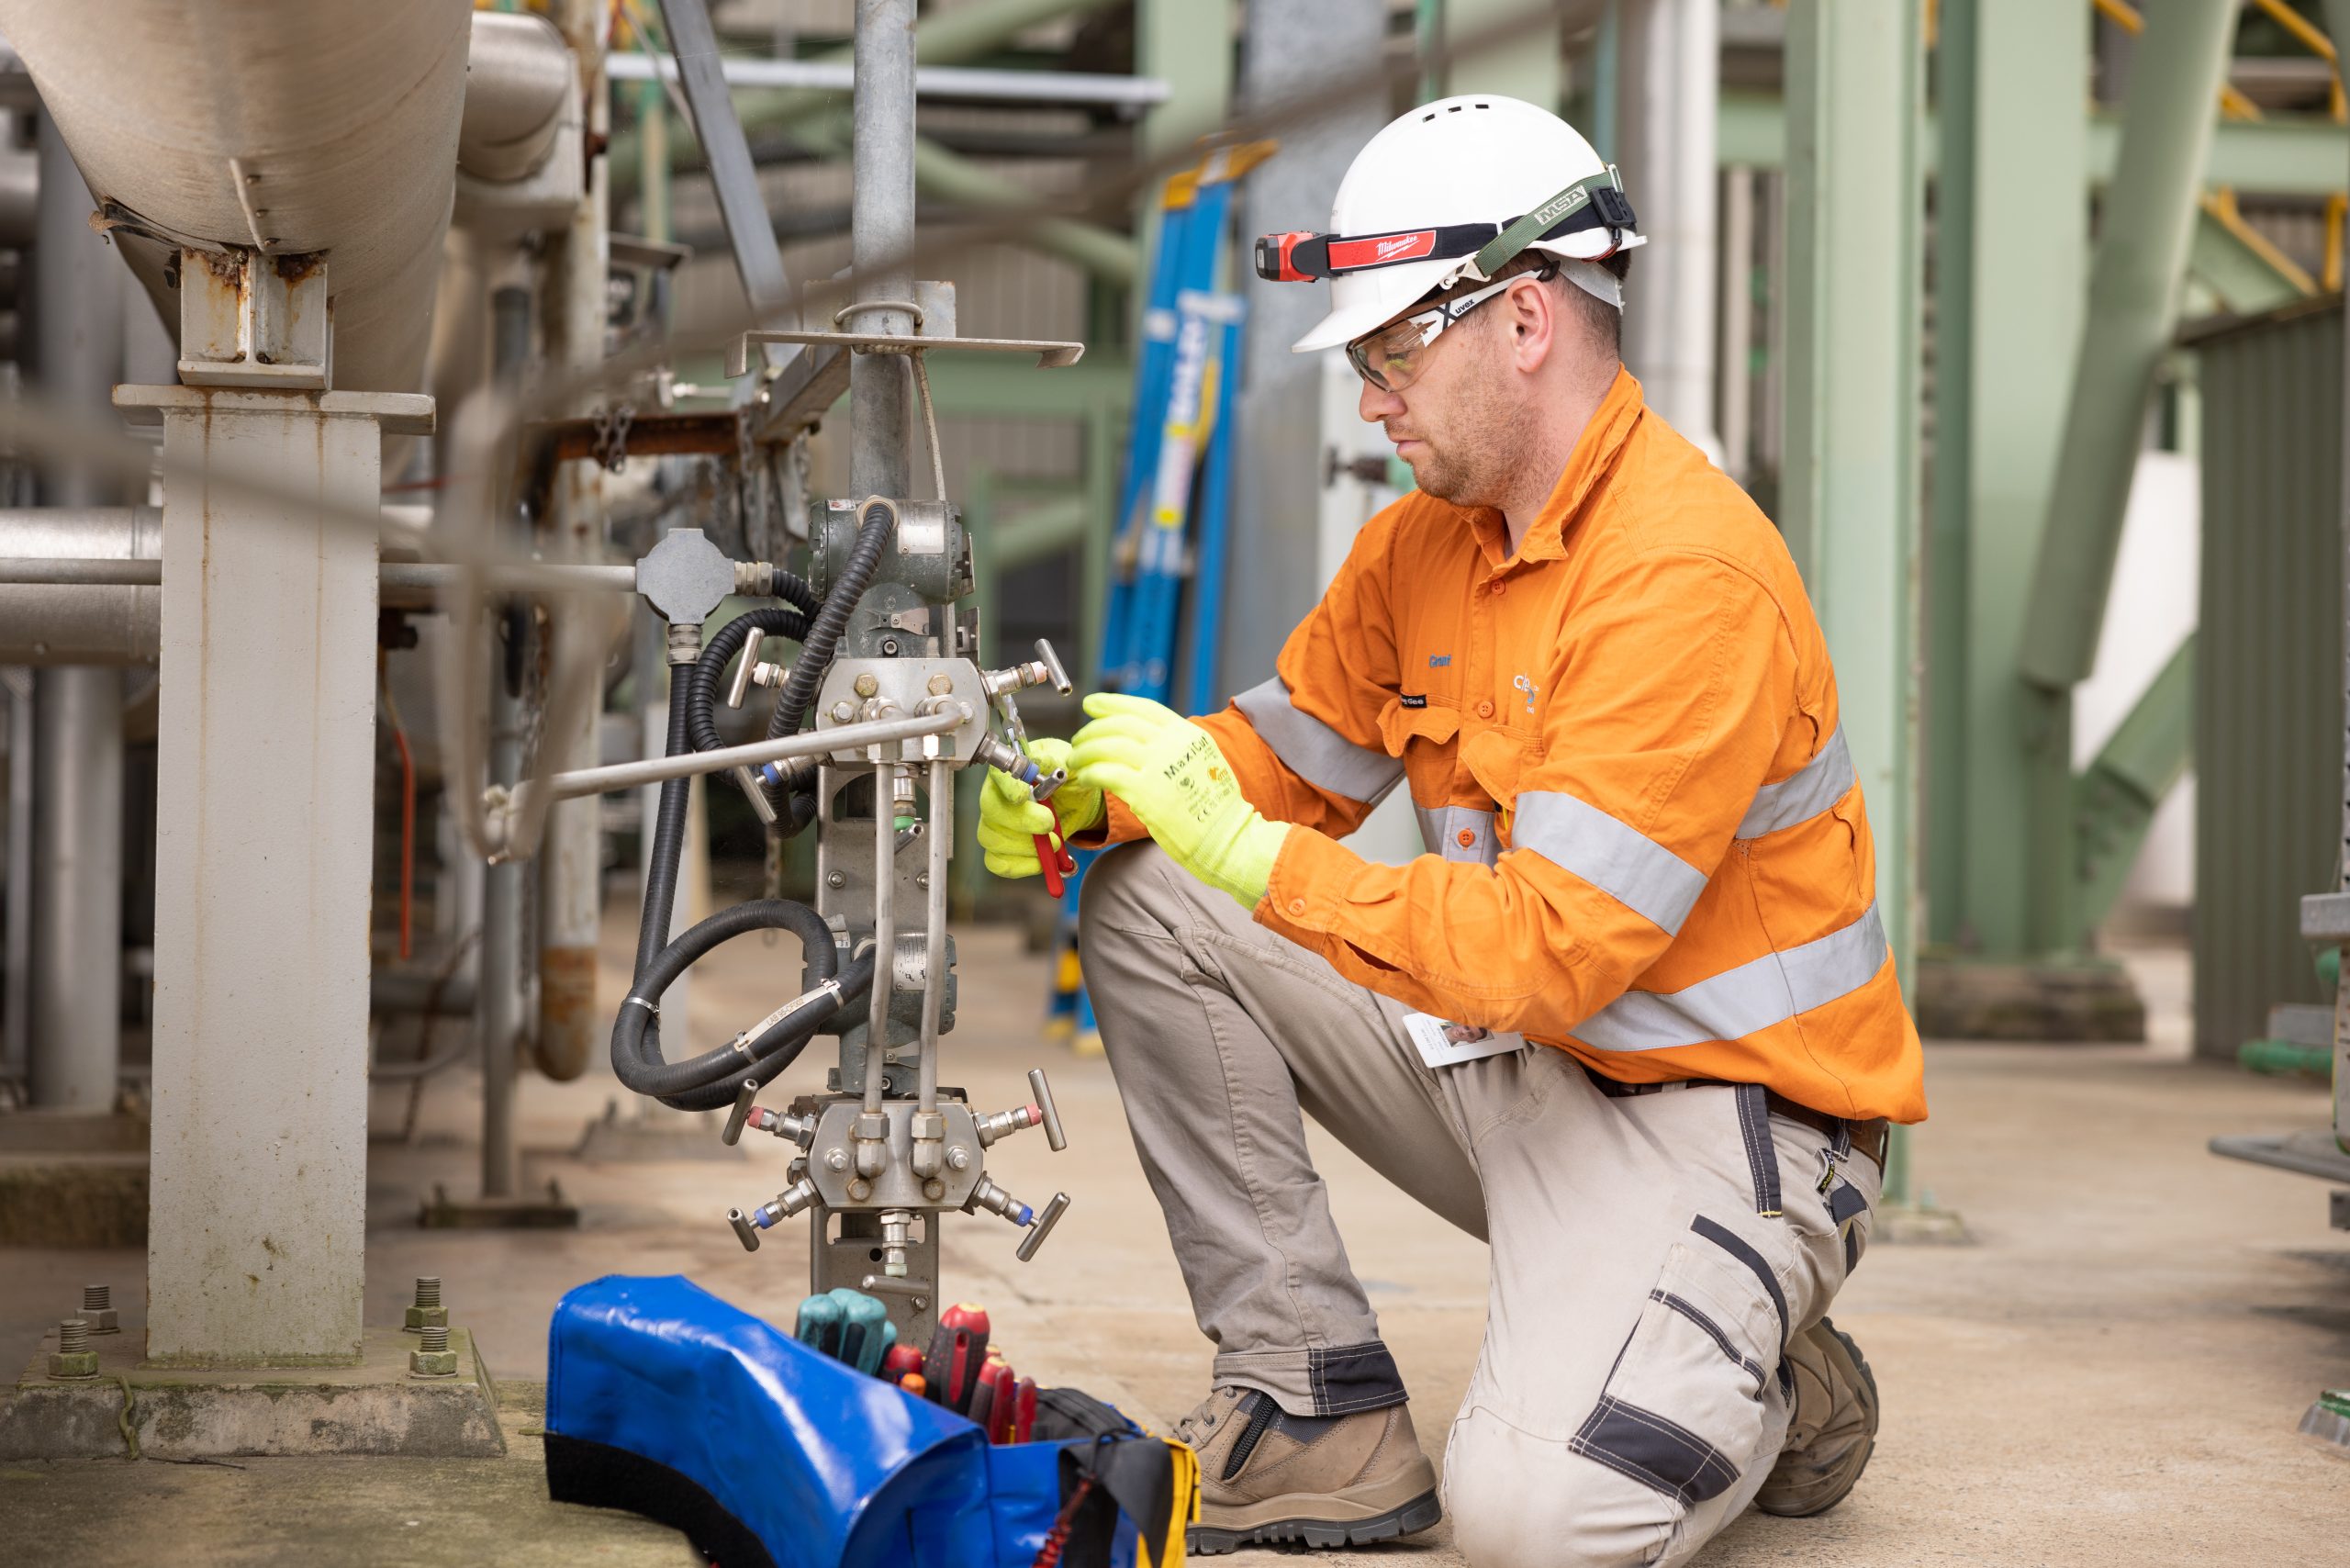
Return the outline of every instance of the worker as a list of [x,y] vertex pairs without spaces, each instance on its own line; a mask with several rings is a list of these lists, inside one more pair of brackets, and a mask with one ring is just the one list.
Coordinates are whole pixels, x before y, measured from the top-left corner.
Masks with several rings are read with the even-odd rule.
[[[1118,844],[1083,879],[1080,953],[1109,1059],[1201,1327],[1215,1347],[1211,1394],[1176,1429],[1200,1450],[1203,1493],[1194,1551],[1286,1540],[1337,1546],[1414,1533],[1441,1516],[1402,1383],[1309,1159],[1302,1112],[1434,1213],[1490,1243],[1489,1299],[1483,1350],[1446,1445],[1442,1502],[1475,1565],[1680,1563],[1746,1506],[1808,1516],[1845,1497],[1872,1453],[1879,1412],[1871,1370],[1824,1314],[1864,1250],[1890,1124],[1922,1121],[1921,1056],[1874,901],[1874,851],[1825,641],[1786,546],[1749,497],[1651,410],[1618,357],[1622,291],[1640,234],[1620,180],[1572,128],[1531,104],[1470,95],[1413,109],[1363,148],[1337,191],[1330,232],[1259,241],[1261,274],[1330,280],[1331,312],[1296,349],[1344,348],[1362,380],[1358,411],[1391,437],[1417,489],[1374,517],[1264,683],[1195,721],[1130,695],[1093,694],[1073,745],[1041,744],[1072,776],[1056,800],[1073,842]],[[1032,875],[1050,814],[1001,774],[988,786],[981,844],[998,875]],[[1398,784],[1407,789],[1429,853],[1401,865],[1370,864],[1341,843]]]

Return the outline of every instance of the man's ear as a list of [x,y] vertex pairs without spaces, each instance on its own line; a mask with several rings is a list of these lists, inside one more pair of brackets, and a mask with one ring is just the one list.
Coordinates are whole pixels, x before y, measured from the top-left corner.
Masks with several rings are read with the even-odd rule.
[[1538,281],[1531,287],[1513,288],[1498,302],[1505,307],[1515,368],[1529,373],[1539,370],[1560,347],[1561,335],[1567,328],[1558,298],[1550,287]]

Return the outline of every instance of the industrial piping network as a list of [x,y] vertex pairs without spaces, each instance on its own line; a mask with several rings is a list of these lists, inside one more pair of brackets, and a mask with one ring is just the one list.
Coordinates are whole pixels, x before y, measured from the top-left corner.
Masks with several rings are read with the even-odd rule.
[[[947,493],[923,356],[937,350],[1035,353],[1041,368],[1075,363],[1082,345],[957,336],[950,286],[913,282],[913,0],[862,0],[855,37],[853,297],[825,331],[802,331],[721,75],[703,0],[665,0],[670,38],[755,318],[734,349],[738,463],[800,440],[847,382],[856,495],[809,506],[809,575],[730,558],[699,528],[673,528],[634,566],[516,559],[498,521],[456,561],[375,563],[378,603],[444,610],[461,640],[486,631],[468,601],[480,594],[541,592],[552,616],[588,614],[588,594],[631,588],[663,622],[673,686],[665,756],[595,768],[554,747],[526,769],[509,738],[519,715],[492,702],[490,744],[447,764],[490,784],[460,819],[499,875],[541,849],[553,803],[659,783],[633,983],[611,1026],[611,1064],[626,1087],[684,1111],[732,1107],[722,1137],[762,1130],[792,1146],[782,1191],[728,1217],[746,1249],[787,1216],[813,1215],[812,1289],[850,1285],[883,1295],[904,1339],[923,1343],[938,1313],[939,1217],[985,1208],[1024,1228],[1017,1255],[1031,1258],[1069,1203],[1063,1193],[1034,1208],[989,1178],[984,1151],[1011,1133],[1040,1126],[1056,1151],[1066,1143],[1044,1072],[1031,1071],[1029,1104],[981,1114],[939,1081],[940,1039],[955,1021],[946,892],[957,778],[972,765],[1004,767],[1045,796],[1059,782],[1025,758],[1016,693],[1069,680],[1052,649],[1000,670],[980,667],[969,541]],[[116,405],[164,429],[167,476],[226,441],[359,426],[364,445],[319,444],[324,493],[354,517],[361,494],[379,498],[375,440],[429,431],[425,327],[451,207],[504,198],[515,223],[590,209],[601,276],[601,173],[563,185],[600,89],[600,23],[568,29],[434,0],[347,28],[305,6],[255,5],[196,18],[148,0],[106,0],[118,28],[9,0],[0,23],[43,94],[112,239],[177,336],[181,387],[121,387]],[[167,723],[220,679],[196,619],[225,541],[264,567],[276,543],[250,525],[221,532],[202,484],[167,478],[163,512],[86,505],[9,530],[0,602],[40,604],[68,653],[95,663],[159,663],[175,691]],[[814,904],[763,897],[673,931],[691,776],[730,773],[774,834],[817,834]],[[357,1299],[356,1252],[320,1270],[314,1300],[229,1323],[204,1282],[156,1254],[154,1342],[185,1358],[337,1353]],[[790,930],[805,952],[801,991],[720,1048],[675,1062],[662,1055],[661,997],[719,943],[750,930]],[[228,1182],[254,1148],[229,1128],[174,1128],[171,1082],[229,1046],[236,1018],[172,1023],[159,985],[157,1166]],[[509,1193],[512,1033],[488,995],[514,983],[484,946],[485,1199]],[[351,627],[303,598],[275,660],[315,659],[346,711],[367,678]],[[185,832],[164,852],[190,858],[187,919],[279,895]],[[274,1033],[335,1040],[364,999],[331,958]],[[824,1088],[774,1111],[755,1098],[823,1033],[840,1040]],[[349,518],[321,521],[346,609],[376,547]],[[714,706],[741,707],[754,685],[777,690],[765,740],[723,745]],[[568,479],[538,498],[575,532],[599,492]],[[326,709],[306,721],[332,742],[345,792],[365,762]],[[933,496],[910,494],[911,415],[928,431]],[[501,325],[487,404],[512,398],[517,350]],[[584,286],[549,297],[549,353],[560,354],[566,312],[602,291]],[[772,597],[701,644],[701,627],[725,598]],[[173,953],[159,926],[158,960],[184,997],[209,981]],[[354,1204],[355,1170],[285,1201]],[[463,496],[443,498],[437,537],[475,521]],[[342,1058],[308,1090],[364,1091]],[[470,429],[441,454],[463,493]],[[149,58],[174,73],[172,94],[144,92]],[[285,508],[308,480],[286,474],[286,492],[239,503]],[[198,732],[207,767],[229,766],[229,748]],[[789,666],[760,659],[780,641],[800,644]],[[492,486],[472,510],[511,510]],[[335,904],[364,917],[364,884]],[[348,951],[322,922],[320,953]],[[146,39],[129,62],[110,39]]]

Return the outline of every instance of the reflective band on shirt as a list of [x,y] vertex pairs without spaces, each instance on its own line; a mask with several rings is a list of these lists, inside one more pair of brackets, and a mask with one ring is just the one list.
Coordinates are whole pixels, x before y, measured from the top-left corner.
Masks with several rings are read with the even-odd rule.
[[1630,826],[1574,796],[1557,792],[1527,790],[1516,795],[1512,847],[1529,850],[1602,890],[1670,935],[1675,935],[1708,883],[1707,875]]
[[1574,1037],[1595,1049],[1623,1052],[1647,1051],[1743,1038],[1858,991],[1874,979],[1889,958],[1888,943],[1874,903],[1858,921],[1824,937],[1750,961],[1673,993],[1628,991],[1570,1031]]
[[1278,677],[1235,697],[1234,703],[1288,769],[1319,789],[1361,803],[1377,803],[1403,778],[1403,761],[1379,750],[1355,745],[1323,722],[1295,708],[1286,685]]
[[[1415,812],[1427,850],[1448,860],[1494,865],[1496,856],[1494,812],[1473,808],[1455,806],[1433,808],[1415,804]],[[1472,842],[1464,846],[1460,840],[1463,831],[1473,834]]]
[[1739,839],[1753,839],[1816,816],[1834,805],[1857,781],[1856,771],[1840,725],[1811,761],[1782,781],[1760,787],[1735,835]]

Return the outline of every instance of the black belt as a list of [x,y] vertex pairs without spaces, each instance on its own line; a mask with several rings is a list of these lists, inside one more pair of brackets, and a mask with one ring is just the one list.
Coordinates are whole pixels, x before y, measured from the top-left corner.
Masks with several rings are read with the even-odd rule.
[[[1811,1127],[1833,1141],[1843,1134],[1852,1150],[1872,1159],[1883,1174],[1890,1125],[1885,1117],[1858,1121],[1833,1115],[1796,1103],[1774,1091],[1765,1090],[1767,1111]],[[1588,1074],[1593,1083],[1610,1098],[1628,1098],[1684,1087],[1740,1087],[1725,1080],[1681,1080],[1652,1083],[1625,1083],[1595,1072]]]

